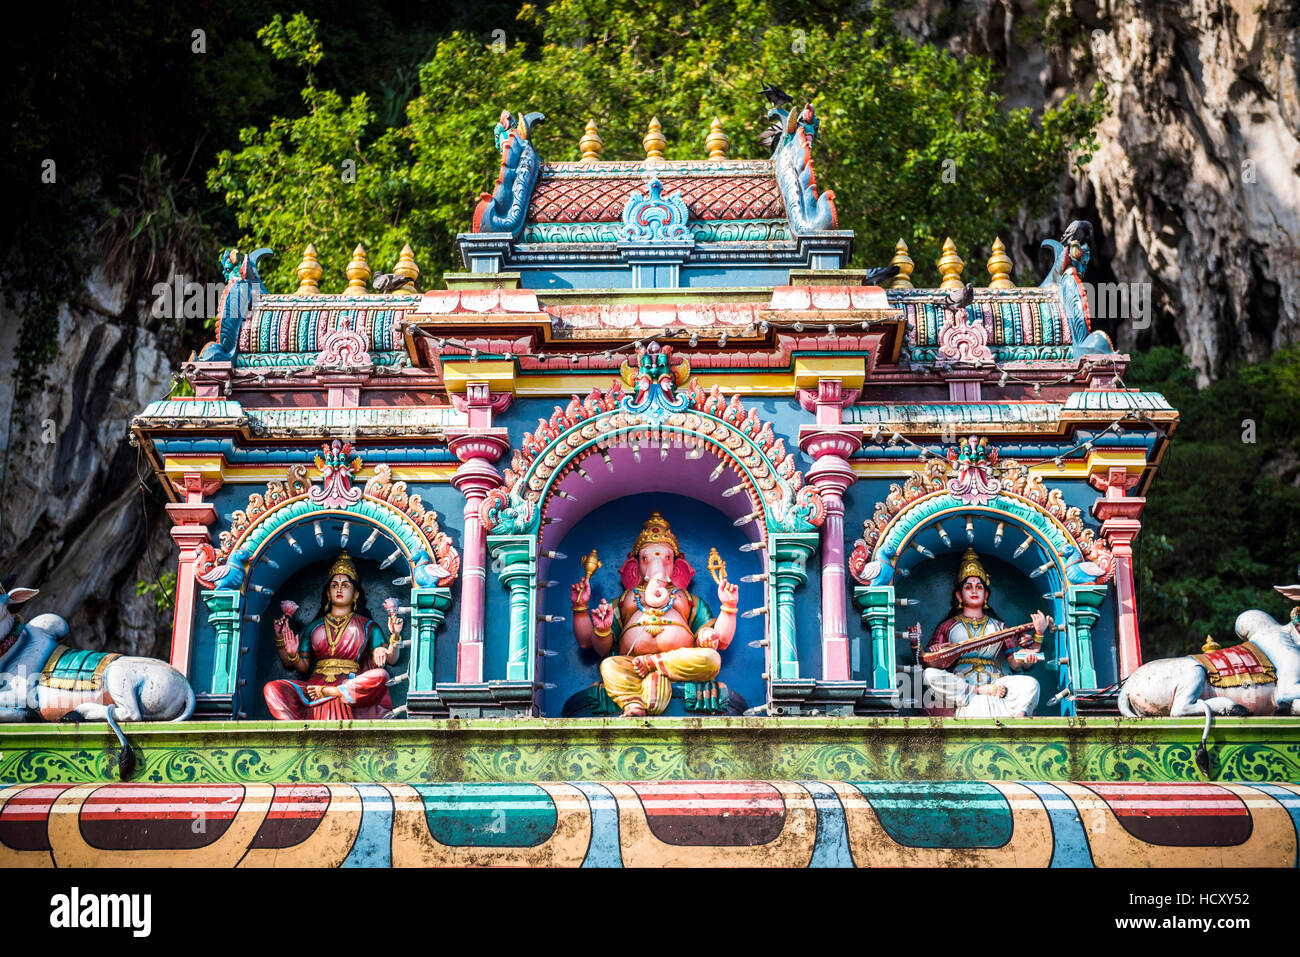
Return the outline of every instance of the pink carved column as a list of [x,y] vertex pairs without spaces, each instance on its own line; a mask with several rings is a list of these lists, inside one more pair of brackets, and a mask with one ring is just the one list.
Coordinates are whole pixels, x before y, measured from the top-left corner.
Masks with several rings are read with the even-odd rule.
[[1145,504],[1145,497],[1127,496],[1127,491],[1136,485],[1141,476],[1128,474],[1124,467],[1111,467],[1106,476],[1092,475],[1089,482],[1104,495],[1093,504],[1092,514],[1102,521],[1101,531],[1110,544],[1115,563],[1115,580],[1119,603],[1118,633],[1119,671],[1118,680],[1122,681],[1142,664],[1132,557],[1132,541],[1141,530],[1140,516]]
[[481,683],[483,679],[483,650],[486,583],[486,537],[480,517],[480,507],[488,492],[502,484],[502,476],[493,464],[510,446],[507,430],[491,427],[493,413],[503,411],[513,397],[508,393],[492,395],[486,382],[469,382],[464,396],[453,394],[452,399],[457,408],[468,413],[468,427],[448,430],[449,447],[462,463],[451,482],[465,496],[463,550],[461,576],[460,630],[457,660],[457,683]]
[[848,459],[861,446],[860,429],[842,426],[842,409],[856,400],[857,391],[844,392],[839,379],[821,379],[816,394],[809,390],[799,390],[800,402],[807,411],[816,411],[817,425],[801,427],[799,435],[800,449],[816,460],[806,478],[821,494],[826,507],[826,517],[821,532],[821,583],[823,652],[822,675],[826,681],[849,681],[851,676],[851,655],[848,636],[847,603],[847,582],[844,540],[844,493],[857,479]]
[[184,502],[166,504],[166,511],[174,523],[171,534],[180,549],[176,586],[171,665],[189,677],[198,587],[196,576],[200,546],[210,544],[211,538],[208,527],[215,522],[217,515],[215,507],[202,499],[215,493],[221,486],[221,480],[204,480],[199,472],[185,472],[180,483],[172,481],[173,488],[185,496]]

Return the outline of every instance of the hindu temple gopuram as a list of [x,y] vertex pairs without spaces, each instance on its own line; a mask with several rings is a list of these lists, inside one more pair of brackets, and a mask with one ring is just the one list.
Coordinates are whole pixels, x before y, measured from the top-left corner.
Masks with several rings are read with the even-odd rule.
[[[24,700],[7,703],[0,773],[0,862],[11,865],[745,865],[1296,866],[1300,736],[1286,717],[1300,669],[1296,624],[1243,613],[1236,644],[1144,667],[1133,553],[1147,496],[1179,421],[1162,395],[1125,387],[1127,361],[1092,324],[1083,280],[1092,250],[1087,222],[1045,240],[1051,269],[1030,281],[996,240],[985,264],[944,243],[938,288],[916,288],[905,237],[890,264],[849,269],[854,242],[813,168],[818,120],[811,106],[785,114],[770,159],[734,159],[717,121],[698,160],[668,160],[658,121],[650,121],[643,157],[606,160],[593,123],[572,159],[542,158],[528,135],[542,114],[503,115],[496,131],[501,173],[458,241],[461,267],[427,290],[411,247],[395,262],[320,262],[314,249],[228,251],[216,339],[183,367],[188,389],[140,409],[131,433],[169,494],[178,579],[170,663],[73,651],[30,588],[12,588],[0,606],[1,648],[35,675]],[[264,255],[301,257],[297,290],[266,290],[257,269]],[[345,292],[321,294],[324,271],[346,271]],[[209,825],[197,833],[186,814],[201,807]]]

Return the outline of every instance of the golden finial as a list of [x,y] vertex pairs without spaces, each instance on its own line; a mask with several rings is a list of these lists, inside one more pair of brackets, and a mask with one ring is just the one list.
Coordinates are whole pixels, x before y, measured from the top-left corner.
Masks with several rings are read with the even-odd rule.
[[300,282],[296,295],[308,296],[320,294],[319,281],[324,273],[319,263],[316,251],[313,244],[308,244],[303,253],[303,257],[297,268],[297,272]]
[[581,564],[584,570],[584,580],[589,581],[596,570],[602,567],[602,564],[598,557],[597,551],[594,549],[581,559]]
[[953,240],[949,237],[944,240],[941,257],[938,262],[938,266],[942,280],[939,289],[963,289],[964,285],[960,277],[965,264],[958,254]]
[[1202,647],[1202,653],[1208,654],[1219,650],[1222,648],[1211,635],[1207,635],[1205,642]]
[[589,119],[586,124],[585,131],[578,145],[581,152],[581,162],[594,162],[599,160],[603,146],[603,142],[599,137],[594,119]]
[[709,160],[726,160],[730,141],[723,131],[720,120],[715,117],[711,123],[709,132],[705,144]]
[[367,253],[364,247],[358,244],[346,269],[345,274],[349,281],[343,295],[358,296],[367,294],[367,282],[371,274],[371,270],[367,262]]
[[987,262],[987,267],[990,274],[989,289],[1002,289],[1015,288],[1015,283],[1009,278],[1013,264],[1011,258],[1007,255],[1005,246],[998,236],[994,241],[991,255]]
[[650,121],[648,130],[643,140],[643,146],[646,151],[646,160],[660,160],[664,158],[663,151],[667,144],[666,138],[663,134],[660,121],[654,116]]
[[401,277],[409,277],[411,281],[409,292],[416,292],[415,285],[418,278],[420,271],[414,259],[412,247],[407,243],[400,252],[398,261],[393,270],[394,274]]
[[914,268],[914,262],[908,255],[908,247],[901,237],[896,244],[895,254],[890,263],[899,267],[899,271],[890,283],[889,288],[898,289],[907,289],[914,288],[910,277]]

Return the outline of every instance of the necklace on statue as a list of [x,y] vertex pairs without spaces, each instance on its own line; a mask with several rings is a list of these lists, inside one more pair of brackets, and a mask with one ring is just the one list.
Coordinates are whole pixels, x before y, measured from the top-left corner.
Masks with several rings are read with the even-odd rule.
[[329,613],[325,620],[329,656],[334,657],[338,643],[342,639],[343,633],[350,621],[352,616],[348,614],[339,617]]
[[668,611],[672,608],[678,590],[674,587],[669,593],[669,599],[663,608],[647,607],[642,601],[642,590],[639,586],[634,592],[634,597],[638,610],[642,612],[643,616],[640,623],[651,637],[658,637],[667,627],[663,620]]

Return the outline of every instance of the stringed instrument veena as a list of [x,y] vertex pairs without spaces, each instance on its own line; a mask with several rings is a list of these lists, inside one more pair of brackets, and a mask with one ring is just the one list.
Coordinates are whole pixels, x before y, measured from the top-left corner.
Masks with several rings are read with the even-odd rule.
[[[949,645],[941,649],[921,653],[920,658],[925,665],[944,669],[948,668],[964,655],[976,650],[1004,643],[1010,639],[1016,639],[1035,631],[1032,621],[988,634],[979,636]],[[1049,618],[1049,631],[1051,626]]]

